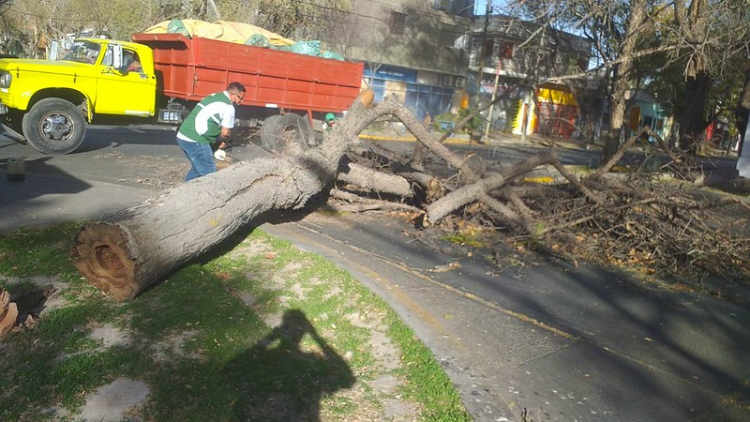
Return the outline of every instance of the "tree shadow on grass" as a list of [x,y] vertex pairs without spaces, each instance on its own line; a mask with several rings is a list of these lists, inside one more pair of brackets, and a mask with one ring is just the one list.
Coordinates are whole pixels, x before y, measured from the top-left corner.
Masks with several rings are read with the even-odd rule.
[[356,380],[347,363],[316,331],[304,313],[297,309],[285,311],[281,325],[275,328],[253,347],[230,362],[224,369],[226,379],[231,380],[233,390],[238,396],[233,403],[233,420],[284,421],[320,421],[321,400],[339,390],[351,387]]

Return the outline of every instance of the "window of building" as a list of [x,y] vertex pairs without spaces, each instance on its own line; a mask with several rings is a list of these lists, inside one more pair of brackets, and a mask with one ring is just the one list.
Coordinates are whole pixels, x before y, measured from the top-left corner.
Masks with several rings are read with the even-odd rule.
[[396,35],[403,35],[405,31],[405,27],[406,19],[407,15],[403,13],[397,12],[391,12],[390,22],[389,25],[390,33]]
[[589,63],[588,59],[584,58],[579,58],[577,61],[577,65],[579,70],[582,71],[586,71],[588,68]]
[[433,0],[433,8],[439,10],[449,11],[451,6],[451,0]]
[[483,55],[482,57],[486,58],[490,58],[493,56],[494,46],[494,40],[486,40],[483,49]]
[[506,41],[501,41],[500,44],[499,53],[499,57],[502,59],[512,59],[513,57],[513,47],[514,47],[513,43]]
[[439,45],[451,47],[454,47],[457,39],[461,32],[455,27],[449,24],[441,23],[440,26],[439,41]]

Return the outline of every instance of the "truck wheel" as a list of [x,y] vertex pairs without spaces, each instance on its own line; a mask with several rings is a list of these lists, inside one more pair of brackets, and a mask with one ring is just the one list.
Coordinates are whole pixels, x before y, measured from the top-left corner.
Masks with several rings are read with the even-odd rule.
[[313,131],[308,120],[301,116],[293,113],[271,116],[265,120],[259,132],[262,147],[268,151],[280,154],[285,153],[290,154],[294,154],[315,145],[314,140]]
[[48,98],[38,101],[23,118],[22,125],[24,135],[29,144],[41,152],[52,155],[69,153],[75,150],[83,141],[86,131],[86,122],[80,110],[70,102],[56,98]]

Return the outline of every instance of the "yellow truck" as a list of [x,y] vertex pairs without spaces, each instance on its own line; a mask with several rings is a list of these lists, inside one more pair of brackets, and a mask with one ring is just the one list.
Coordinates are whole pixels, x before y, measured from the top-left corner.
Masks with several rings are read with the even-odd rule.
[[154,68],[152,50],[147,46],[137,43],[96,39],[80,39],[75,41],[68,53],[59,61],[28,59],[0,59],[0,113],[5,115],[7,125],[15,131],[21,132],[29,144],[42,152],[50,154],[66,154],[76,149],[85,137],[87,121],[92,121],[94,115],[146,117],[155,116],[157,80]]

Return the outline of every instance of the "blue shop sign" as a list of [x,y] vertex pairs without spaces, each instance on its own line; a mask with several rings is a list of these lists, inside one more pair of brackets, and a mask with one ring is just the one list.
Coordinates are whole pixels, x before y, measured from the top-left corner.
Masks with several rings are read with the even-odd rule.
[[[416,82],[417,78],[417,71],[415,70],[396,67],[388,66],[382,66],[375,71],[375,78],[387,80],[391,80],[407,82]],[[371,71],[366,65],[364,72],[364,77],[371,77]]]

